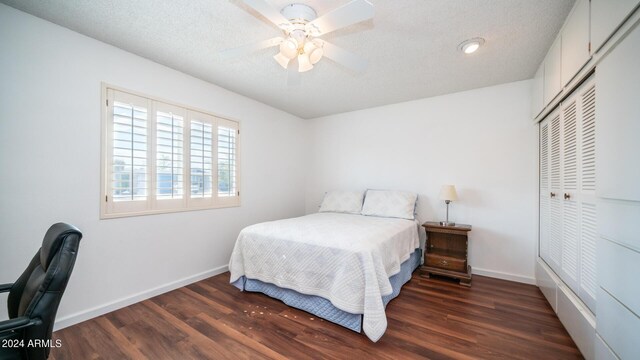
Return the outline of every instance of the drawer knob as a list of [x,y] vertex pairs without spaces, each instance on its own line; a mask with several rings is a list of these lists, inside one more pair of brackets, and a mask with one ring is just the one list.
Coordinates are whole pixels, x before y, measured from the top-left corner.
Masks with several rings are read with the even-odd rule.
[[443,266],[448,266],[449,263],[447,262],[449,261],[443,260],[439,263]]
[[550,197],[553,198],[557,195],[553,192],[550,192]]
[[565,200],[569,200],[571,197],[572,196],[568,193],[564,193],[564,198]]

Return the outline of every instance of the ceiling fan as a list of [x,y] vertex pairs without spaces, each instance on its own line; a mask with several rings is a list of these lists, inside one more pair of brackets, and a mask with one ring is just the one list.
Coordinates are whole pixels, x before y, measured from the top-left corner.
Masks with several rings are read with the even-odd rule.
[[309,71],[322,57],[326,57],[344,66],[357,72],[363,72],[367,66],[366,60],[343,49],[319,38],[320,36],[347,26],[373,18],[374,14],[373,5],[365,0],[354,0],[319,17],[313,8],[305,4],[295,3],[286,6],[279,11],[265,0],[242,0],[243,3],[252,8],[270,21],[283,31],[283,36],[277,37],[235,48],[221,51],[221,55],[226,58],[236,57],[248,54],[252,52],[271,47],[279,46],[279,53],[273,57],[283,68],[293,70],[297,64],[298,72]]

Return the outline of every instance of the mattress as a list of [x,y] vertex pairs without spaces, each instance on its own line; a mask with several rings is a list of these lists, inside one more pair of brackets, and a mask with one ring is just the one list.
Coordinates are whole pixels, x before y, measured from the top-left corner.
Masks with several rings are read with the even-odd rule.
[[[259,292],[282,301],[288,305],[308,312],[316,316],[332,322],[354,331],[358,332],[362,332],[362,315],[349,313],[339,309],[332,305],[330,301],[318,296],[302,294],[290,289],[281,288],[273,284],[266,283],[255,279],[248,279],[243,276],[231,284],[241,290],[253,292]],[[409,259],[402,263],[400,272],[390,277],[389,280],[392,286],[393,290],[391,294],[383,296],[382,299],[385,308],[390,301],[399,295],[402,286],[410,280],[413,272],[421,263],[422,255],[421,249],[416,249]]]
[[235,245],[229,264],[232,283],[243,277],[275,285],[280,288],[293,290],[301,294],[317,296],[328,300],[335,307],[350,314],[363,314],[362,330],[373,341],[377,341],[385,331],[387,325],[383,297],[392,294],[394,290],[389,279],[400,272],[402,263],[409,259],[419,246],[418,227],[416,221],[349,214],[319,213],[300,217],[252,225],[242,230]]

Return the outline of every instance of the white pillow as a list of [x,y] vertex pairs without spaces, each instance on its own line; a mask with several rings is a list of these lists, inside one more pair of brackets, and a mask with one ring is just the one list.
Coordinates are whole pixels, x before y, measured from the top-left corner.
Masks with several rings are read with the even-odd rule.
[[417,199],[417,194],[409,192],[384,190],[369,190],[367,191],[362,211],[362,215],[387,217],[415,220],[415,216],[414,212]]
[[331,191],[326,193],[320,208],[318,212],[332,212],[347,213],[360,214],[364,196],[364,191]]

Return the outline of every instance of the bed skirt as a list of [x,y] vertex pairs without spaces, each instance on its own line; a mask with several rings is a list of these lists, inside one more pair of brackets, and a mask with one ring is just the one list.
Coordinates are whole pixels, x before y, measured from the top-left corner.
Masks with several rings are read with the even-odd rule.
[[[267,283],[254,279],[249,279],[243,276],[231,284],[244,291],[260,292],[277,299],[292,307],[300,309],[310,313],[318,317],[332,322],[357,332],[361,332],[362,328],[362,314],[354,314],[338,309],[328,300],[318,296],[302,294],[294,290],[279,287],[273,284]],[[382,297],[385,308],[390,301],[399,295],[401,287],[410,280],[413,272],[421,264],[422,252],[418,247],[406,261],[401,264],[400,272],[390,277],[389,280],[392,286],[392,293]]]

